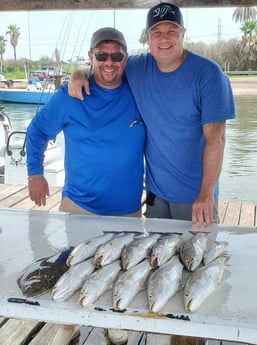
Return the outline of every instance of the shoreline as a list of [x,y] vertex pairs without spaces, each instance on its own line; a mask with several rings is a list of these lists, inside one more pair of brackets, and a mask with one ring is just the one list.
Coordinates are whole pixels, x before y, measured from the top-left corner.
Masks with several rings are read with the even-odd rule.
[[234,96],[245,95],[256,95],[257,97],[257,77],[253,76],[255,77],[231,77],[229,78],[233,92]]

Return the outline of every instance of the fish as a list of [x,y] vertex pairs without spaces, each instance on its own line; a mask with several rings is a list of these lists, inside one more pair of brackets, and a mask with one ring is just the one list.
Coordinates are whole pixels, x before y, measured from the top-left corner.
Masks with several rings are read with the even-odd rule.
[[190,277],[186,281],[184,289],[184,306],[187,312],[193,312],[197,310],[206,300],[214,291],[216,291],[222,280],[223,276],[226,266],[226,262],[228,258],[224,256],[220,256],[212,262],[206,266],[202,266],[192,273]]
[[148,304],[150,312],[157,313],[163,308],[170,298],[172,298],[179,289],[182,288],[182,275],[184,267],[180,260],[178,255],[173,255],[171,259],[155,270],[150,274],[147,285],[147,294]]
[[95,269],[93,262],[93,258],[91,258],[74,265],[72,265],[58,280],[54,286],[51,292],[51,298],[58,302],[62,302],[66,300],[72,296],[75,292],[81,288],[83,284],[87,277],[93,273]]
[[213,243],[204,254],[203,259],[204,266],[208,264],[218,257],[225,254],[225,251],[228,244],[228,242],[222,241],[214,241]]
[[108,290],[111,289],[114,281],[121,269],[121,265],[120,260],[116,260],[116,261],[97,270],[88,277],[83,284],[81,290],[80,295],[77,303],[81,306],[86,307],[90,304],[95,302],[98,298]]
[[116,236],[98,247],[95,253],[94,258],[94,264],[96,268],[99,268],[111,263],[112,262],[118,259],[120,259],[122,250],[124,246],[131,242],[134,239],[135,233],[127,232],[126,233],[122,233],[118,236]]
[[55,284],[60,277],[70,268],[66,265],[66,261],[69,255],[74,248],[75,247],[68,247],[52,256],[40,259],[37,260],[26,267],[18,278],[17,283],[23,294],[28,297],[34,297],[39,296],[49,291]]
[[114,283],[113,290],[113,306],[114,310],[125,310],[136,295],[140,291],[144,289],[146,281],[150,272],[153,268],[150,264],[149,258],[146,258],[141,262],[131,267],[126,271],[122,271],[122,272]]
[[181,235],[173,233],[172,234],[159,238],[152,248],[150,258],[150,262],[152,266],[152,267],[156,268],[162,265],[166,262],[174,255],[175,255],[178,249],[178,243],[179,245]]
[[105,232],[101,235],[96,237],[79,244],[76,246],[67,259],[67,265],[70,266],[74,265],[91,257],[94,256],[95,252],[98,247],[99,246],[105,242],[111,239],[118,232]]
[[192,272],[197,269],[200,265],[202,261],[204,253],[206,249],[208,238],[206,234],[204,233],[197,233],[194,235],[189,239],[184,242],[180,247],[179,252],[181,260],[187,270]]
[[143,237],[140,237],[135,239],[129,244],[124,247],[121,254],[121,258],[122,266],[123,270],[127,270],[131,267],[137,264],[148,256],[149,256],[153,245],[160,236],[160,234],[156,233],[150,233]]

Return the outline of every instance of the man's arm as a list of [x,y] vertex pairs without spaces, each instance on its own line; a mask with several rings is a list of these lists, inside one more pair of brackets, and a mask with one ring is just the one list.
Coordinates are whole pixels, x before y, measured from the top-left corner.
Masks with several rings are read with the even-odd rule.
[[70,96],[83,100],[84,98],[82,91],[84,89],[87,95],[90,95],[90,91],[89,84],[87,77],[86,71],[82,70],[76,70],[76,71],[72,73],[71,79],[68,84],[68,92]]
[[50,195],[48,183],[44,176],[45,175],[38,174],[36,175],[32,175],[28,177],[28,186],[30,199],[35,202],[36,205],[39,206],[43,205],[44,207],[46,204],[46,197]]
[[219,122],[208,124],[203,126],[203,130],[206,142],[204,151],[203,166],[203,174],[201,186],[199,194],[193,204],[192,211],[192,219],[193,225],[207,226],[213,223],[214,192],[216,184],[220,174],[222,166],[225,143],[225,129],[226,125],[224,120],[224,122]]
[[48,140],[46,136],[38,130],[35,124],[36,119],[34,118],[30,124],[27,130],[26,150],[27,156],[28,183],[28,187],[30,199],[35,202],[36,206],[46,205],[46,197],[50,195],[48,183],[43,174],[44,172],[43,161],[44,163],[44,153],[47,147]]

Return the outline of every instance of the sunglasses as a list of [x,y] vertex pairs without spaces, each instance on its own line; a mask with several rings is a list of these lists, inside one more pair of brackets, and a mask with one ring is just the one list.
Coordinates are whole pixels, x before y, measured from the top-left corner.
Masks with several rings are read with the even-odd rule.
[[96,52],[98,53],[94,53],[96,60],[99,61],[103,62],[107,60],[109,56],[110,56],[113,62],[120,62],[123,60],[124,56],[126,55],[120,52],[117,52],[109,54],[105,52]]

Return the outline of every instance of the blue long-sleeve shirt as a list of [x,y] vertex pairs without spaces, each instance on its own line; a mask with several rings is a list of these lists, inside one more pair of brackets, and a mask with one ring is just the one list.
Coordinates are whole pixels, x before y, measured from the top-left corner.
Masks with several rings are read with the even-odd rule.
[[145,137],[145,129],[140,119],[140,115],[127,83],[123,82],[117,89],[105,89],[98,86],[91,77],[90,79],[91,96],[85,96],[83,101],[68,96],[67,86],[62,86],[51,98],[45,106],[41,108],[32,120],[27,131],[27,145],[26,143],[28,175],[39,174],[43,173],[43,164],[44,154],[48,141],[63,130],[65,143],[65,181],[63,189],[63,196],[67,196],[79,206],[93,213],[104,215],[120,215],[135,212],[140,209],[143,181],[143,160]]

